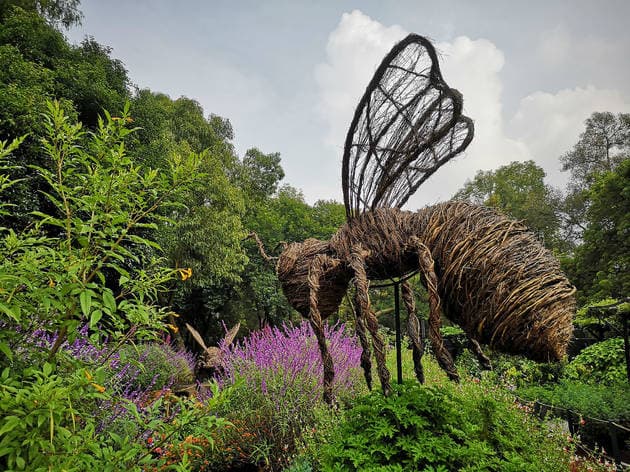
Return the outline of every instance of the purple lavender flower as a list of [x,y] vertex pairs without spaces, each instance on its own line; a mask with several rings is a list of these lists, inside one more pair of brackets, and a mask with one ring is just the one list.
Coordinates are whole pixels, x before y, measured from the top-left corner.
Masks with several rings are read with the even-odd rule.
[[[263,393],[271,397],[276,403],[285,401],[287,391],[299,391],[305,401],[312,402],[318,401],[322,397],[323,385],[323,369],[320,354],[315,336],[309,323],[305,321],[296,326],[284,324],[280,327],[267,327],[262,330],[254,332],[242,341],[231,346],[221,346],[223,357],[223,371],[218,377],[219,384],[231,384],[238,378],[243,378],[251,388],[262,389]],[[358,380],[361,349],[356,339],[346,334],[345,325],[326,326],[325,333],[335,368],[334,390],[337,395],[342,396],[354,395],[360,387]]]

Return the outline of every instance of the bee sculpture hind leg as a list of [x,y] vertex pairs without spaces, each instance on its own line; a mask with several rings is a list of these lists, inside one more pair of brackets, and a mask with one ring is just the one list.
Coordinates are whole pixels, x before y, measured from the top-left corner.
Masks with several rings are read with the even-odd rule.
[[423,367],[421,362],[424,349],[423,341],[421,335],[420,323],[417,317],[415,304],[414,293],[408,281],[403,281],[401,284],[401,294],[408,314],[407,331],[411,341],[412,347],[412,353],[414,365],[414,370],[416,377],[420,383],[424,383],[425,379],[424,376]]
[[443,339],[440,332],[441,321],[440,316],[441,311],[440,308],[441,301],[437,290],[438,282],[434,267],[434,262],[430,250],[416,237],[412,237],[410,241],[411,246],[417,251],[420,269],[424,276],[429,297],[429,335],[434,353],[440,366],[451,380],[459,381],[459,375],[456,369],[451,355],[444,345]]
[[385,345],[378,331],[378,322],[374,313],[371,309],[368,288],[368,280],[366,271],[365,260],[366,253],[363,249],[361,245],[354,245],[350,255],[349,264],[354,273],[355,286],[356,290],[357,317],[365,321],[367,328],[371,335],[375,358],[376,358],[377,370],[383,391],[386,396],[391,393],[390,374],[386,366],[385,353]]
[[[360,364],[364,372],[365,379],[369,390],[372,390],[372,371],[371,352],[366,331],[367,329],[365,320],[359,314],[356,310],[355,306],[351,304],[352,309],[355,319],[356,332],[359,338],[362,349]],[[357,301],[355,295],[355,301]]]
[[337,264],[339,261],[324,255],[316,255],[309,267],[308,277],[309,293],[309,320],[317,340],[323,364],[323,387],[324,391],[323,396],[326,403],[332,405],[333,401],[333,396],[332,385],[334,378],[334,368],[333,361],[327,346],[324,331],[324,327],[319,308],[319,298],[320,280],[325,271],[326,266],[330,264]]
[[492,370],[491,360],[485,355],[478,341],[474,338],[468,335],[469,349],[474,353],[478,360],[482,369],[487,370]]

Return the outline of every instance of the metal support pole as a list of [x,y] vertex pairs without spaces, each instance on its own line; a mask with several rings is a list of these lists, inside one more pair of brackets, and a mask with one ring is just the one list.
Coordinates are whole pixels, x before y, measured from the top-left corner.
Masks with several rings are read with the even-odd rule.
[[399,282],[394,283],[395,319],[396,339],[396,350],[397,372],[397,376],[398,384],[402,384],[403,380],[402,371],[402,357],[401,346],[402,342],[401,337],[400,314],[399,287]]
[[630,349],[629,332],[628,319],[630,315],[628,313],[624,313],[624,322],[623,320],[624,328],[624,348],[625,354],[626,368],[628,381],[630,384]]

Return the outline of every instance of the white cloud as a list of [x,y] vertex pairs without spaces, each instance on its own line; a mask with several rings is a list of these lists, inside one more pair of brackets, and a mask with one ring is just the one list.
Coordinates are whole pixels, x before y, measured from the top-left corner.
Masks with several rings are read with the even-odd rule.
[[399,26],[386,27],[356,9],[350,13],[344,13],[338,26],[329,36],[326,48],[327,61],[315,67],[315,77],[320,89],[320,101],[316,109],[328,125],[328,132],[326,136],[326,144],[335,147],[342,146],[355,108],[371,77],[381,61],[394,44],[406,36],[407,32]]
[[560,172],[559,157],[571,149],[584,129],[584,121],[595,111],[626,112],[630,107],[630,101],[619,92],[615,90],[599,89],[593,86],[588,86],[562,90],[556,93],[534,92],[521,100],[518,111],[510,121],[509,131],[519,140],[526,144],[535,161],[547,172],[549,182],[560,187],[566,183],[568,174]]

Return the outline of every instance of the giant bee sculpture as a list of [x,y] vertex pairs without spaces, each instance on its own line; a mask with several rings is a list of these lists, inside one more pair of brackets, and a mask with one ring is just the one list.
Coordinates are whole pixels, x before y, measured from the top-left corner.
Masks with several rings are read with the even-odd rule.
[[[564,356],[572,331],[572,317],[575,310],[574,288],[562,272],[556,259],[524,225],[490,208],[454,201],[428,206],[416,212],[402,211],[401,207],[432,174],[467,147],[473,138],[474,128],[472,120],[462,114],[463,98],[458,91],[449,87],[442,77],[434,47],[425,37],[412,34],[393,47],[377,69],[357,107],[346,138],[342,167],[342,183],[347,222],[327,241],[312,239],[289,244],[277,259],[276,272],[284,292],[291,305],[310,321],[318,342],[324,369],[324,399],[331,403],[333,399],[334,366],[324,338],[323,320],[337,311],[350,285],[355,287],[356,328],[363,350],[361,361],[367,382],[371,387],[371,347],[374,351],[380,383],[386,395],[390,392],[390,375],[385,365],[385,345],[378,332],[378,321],[371,308],[368,288],[371,280],[401,279],[402,297],[408,313],[407,331],[411,341],[416,377],[423,382],[421,359],[423,348],[412,290],[404,277],[418,270],[429,295],[429,337],[438,362],[451,379],[459,379],[452,358],[444,346],[440,331],[440,313],[467,332],[473,349],[483,364],[489,364],[478,343],[506,352],[520,353],[537,360],[556,360]],[[266,257],[262,244],[258,241],[261,253]]]

